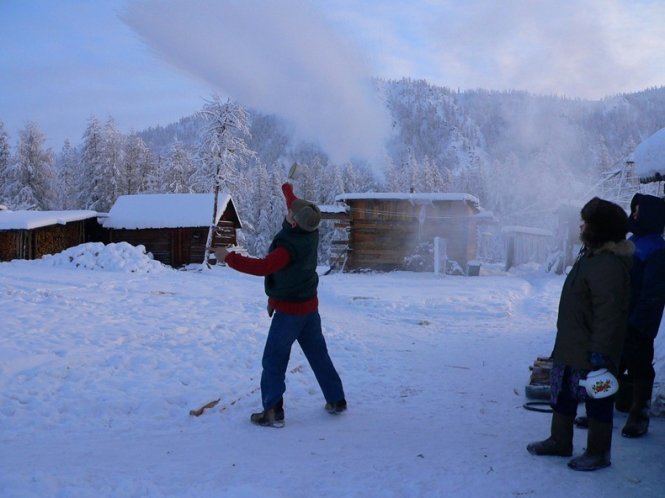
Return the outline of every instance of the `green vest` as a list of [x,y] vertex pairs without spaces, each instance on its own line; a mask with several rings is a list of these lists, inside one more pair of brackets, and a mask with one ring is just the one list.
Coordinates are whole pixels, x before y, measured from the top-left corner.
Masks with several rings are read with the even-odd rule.
[[307,232],[297,227],[293,228],[288,222],[284,221],[282,229],[274,238],[269,248],[269,252],[278,247],[284,247],[290,254],[290,263],[282,269],[265,277],[264,285],[266,294],[270,297],[278,300],[296,302],[307,301],[317,295],[318,277],[316,270],[319,235],[318,230]]

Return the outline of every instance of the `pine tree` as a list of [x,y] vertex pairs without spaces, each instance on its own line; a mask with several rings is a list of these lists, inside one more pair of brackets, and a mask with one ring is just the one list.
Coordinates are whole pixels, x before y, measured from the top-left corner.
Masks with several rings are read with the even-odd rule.
[[344,183],[342,170],[340,166],[336,165],[331,165],[327,171],[326,180],[326,190],[324,191],[323,200],[329,204],[333,204],[337,195],[346,193],[346,187]]
[[176,139],[171,149],[170,154],[166,161],[162,162],[159,178],[159,188],[161,192],[182,193],[188,193],[193,192],[192,183],[192,177],[195,171],[195,167],[193,159],[182,143]]
[[429,157],[425,156],[423,160],[422,169],[422,184],[423,192],[446,192],[446,186],[444,178],[439,169],[434,162]]
[[57,200],[56,204],[58,208],[68,210],[77,208],[77,193],[78,179],[80,175],[78,153],[75,147],[70,144],[69,140],[65,140],[61,152],[56,161],[57,193]]
[[392,192],[401,192],[404,190],[402,185],[403,169],[402,167],[397,165],[391,161],[387,167],[387,171],[385,175],[385,187],[387,191]]
[[255,193],[255,201],[246,206],[244,210],[248,215],[251,228],[248,235],[248,249],[251,254],[262,255],[266,253],[270,243],[270,238],[275,231],[276,227],[273,222],[272,215],[272,202],[275,195],[281,195],[281,192],[275,193],[270,176],[264,164],[258,164],[250,174],[254,181],[247,184],[251,186],[251,191]]
[[81,173],[77,190],[78,206],[82,208],[95,210],[102,204],[102,184],[103,180],[101,176],[103,170],[104,152],[104,140],[102,128],[96,116],[92,116],[89,120],[83,135],[83,142],[80,153],[80,171]]
[[199,152],[201,157],[200,167],[196,175],[196,180],[202,192],[213,192],[213,205],[212,220],[208,235],[204,257],[204,264],[208,265],[208,260],[212,244],[218,207],[218,196],[221,191],[225,191],[239,198],[242,191],[239,181],[238,166],[249,157],[255,155],[245,144],[244,138],[250,136],[249,121],[249,116],[246,110],[239,104],[230,100],[222,102],[219,96],[215,95],[207,102],[199,114],[203,119],[205,124],[202,132],[202,139]]
[[128,183],[126,178],[123,177],[123,172],[126,172],[125,167],[124,149],[125,138],[118,129],[113,118],[109,117],[104,127],[103,136],[102,168],[99,173],[101,181],[100,196],[99,202],[96,208],[99,211],[108,211],[121,193],[121,185]]
[[10,181],[7,189],[9,204],[15,209],[32,209],[45,210],[50,209],[53,203],[53,185],[54,181],[53,162],[53,154],[51,149],[44,149],[45,137],[36,124],[31,122],[27,124],[25,128],[19,131],[19,140],[15,158],[10,163],[7,176]]
[[8,185],[10,158],[10,149],[8,135],[5,130],[4,122],[0,121],[0,204],[9,203],[5,198]]
[[124,159],[121,170],[121,180],[119,186],[119,194],[124,195],[128,195],[133,194],[147,190],[147,185],[144,179],[146,175],[146,165],[150,163],[150,151],[140,136],[135,133],[131,133],[125,142]]

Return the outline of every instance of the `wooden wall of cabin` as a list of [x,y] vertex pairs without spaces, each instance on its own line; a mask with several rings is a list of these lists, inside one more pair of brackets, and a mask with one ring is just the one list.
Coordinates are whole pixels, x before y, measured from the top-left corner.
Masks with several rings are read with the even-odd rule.
[[138,229],[134,230],[124,229],[109,229],[109,243],[126,242],[134,246],[143,245],[147,252],[152,253],[154,259],[168,265],[172,265],[172,242],[171,229]]
[[76,221],[61,225],[53,225],[32,230],[34,239],[33,251],[29,259],[37,259],[47,254],[56,254],[70,247],[76,246],[85,242],[85,230],[83,221]]
[[446,240],[446,250],[448,259],[455,261],[466,271],[467,262],[477,258],[477,227],[473,218],[474,212],[466,202],[456,201],[438,201],[426,207],[427,217],[422,229],[420,237],[425,241],[432,241],[436,237],[440,237]]
[[[138,230],[109,230],[109,242],[117,242],[124,241],[134,245],[144,245],[147,251],[153,254],[154,259],[176,268],[187,264],[203,262],[208,233],[208,227],[189,228],[142,229]],[[227,246],[236,244],[236,234],[233,222],[221,220],[213,239],[213,246]]]
[[[202,263],[205,255],[205,245],[207,241],[208,233],[208,228],[197,228],[193,229],[187,229],[187,233],[183,232],[180,244],[185,245],[189,243],[190,252],[188,257],[183,255],[182,264],[197,263]],[[218,224],[213,236],[212,247],[226,247],[236,245],[237,241],[235,224],[231,221],[221,220]]]
[[431,204],[423,205],[413,204],[406,200],[390,200],[365,199],[347,201],[350,207],[351,229],[349,239],[350,250],[345,268],[351,270],[370,269],[388,271],[403,268],[405,258],[413,254],[420,243],[431,243],[436,236],[446,239],[448,259],[457,261],[465,270],[468,261],[476,259],[477,253],[477,232],[473,209],[466,202],[454,201],[437,201]]
[[0,261],[9,261],[15,259],[38,259],[47,254],[55,254],[85,242],[85,230],[83,220],[60,225],[54,225],[28,230],[13,230],[0,232]]
[[20,252],[21,240],[23,232],[24,231],[11,230],[0,232],[0,261],[9,261],[21,258]]
[[85,234],[85,242],[100,242],[106,244],[110,243],[109,236],[109,230],[105,228],[98,221],[97,217],[85,220],[84,224]]
[[371,199],[348,200],[351,229],[349,235],[349,252],[345,269],[352,270],[372,269],[376,270],[389,271],[402,268],[404,264],[404,258],[413,252],[417,243],[417,220],[414,220],[413,207],[406,201],[391,201]]
[[213,247],[218,246],[231,246],[237,244],[236,231],[236,227],[234,222],[230,220],[225,220],[223,219],[218,222],[216,230],[214,235],[213,242]]
[[193,229],[182,229],[181,238],[181,243],[183,247],[187,246],[189,254],[186,257],[183,250],[183,257],[180,264],[203,263],[205,252],[205,247],[207,240],[208,232],[208,228],[197,228]]

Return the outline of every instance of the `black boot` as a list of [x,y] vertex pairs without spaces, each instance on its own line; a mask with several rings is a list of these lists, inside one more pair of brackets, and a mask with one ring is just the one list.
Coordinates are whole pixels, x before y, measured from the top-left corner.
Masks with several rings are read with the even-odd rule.
[[345,399],[340,400],[333,403],[326,403],[325,408],[326,411],[331,414],[337,414],[341,413],[347,409],[347,403]]
[[551,434],[549,438],[542,441],[535,442],[528,444],[527,451],[533,455],[544,456],[572,456],[573,429],[574,417],[554,412],[552,416],[551,427]]
[[622,430],[622,436],[632,438],[637,438],[643,436],[648,432],[649,422],[649,413],[651,401],[653,383],[649,380],[640,380],[633,383],[633,403],[630,409],[629,415],[625,425]]
[[251,414],[250,421],[255,424],[265,427],[283,428],[285,424],[284,417],[283,403],[281,400],[273,407],[264,411]]
[[283,403],[283,398],[279,398],[281,399],[276,403],[274,407],[275,415],[275,420],[279,422],[283,422],[285,417],[285,415]]
[[572,469],[580,471],[591,471],[610,466],[610,457],[612,433],[612,423],[604,423],[590,417],[588,420],[589,428],[588,426],[587,448],[583,454],[570,460],[567,465]]

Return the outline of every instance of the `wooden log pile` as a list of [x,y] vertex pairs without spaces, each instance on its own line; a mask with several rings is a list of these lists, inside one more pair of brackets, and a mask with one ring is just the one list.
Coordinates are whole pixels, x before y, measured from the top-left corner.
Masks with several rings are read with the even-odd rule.
[[531,372],[530,377],[530,385],[545,385],[549,386],[550,382],[550,375],[553,362],[551,358],[545,357],[538,357],[529,368]]
[[529,384],[525,386],[525,394],[528,398],[541,399],[548,399],[550,396],[550,377],[553,361],[550,357],[537,357],[532,366],[528,367],[531,371]]

